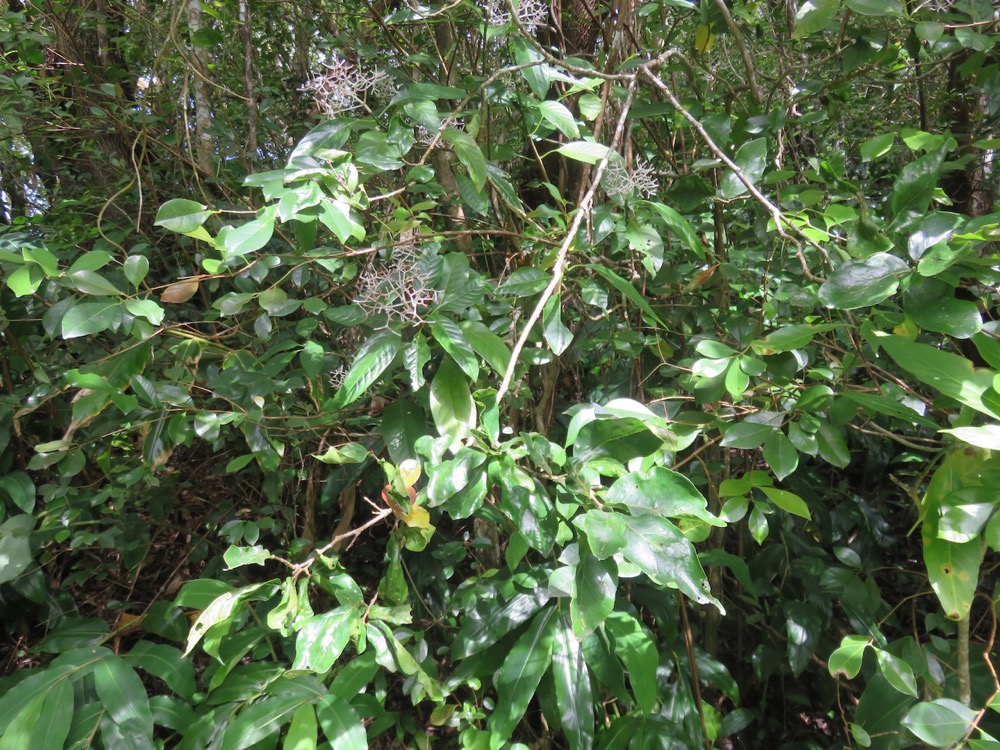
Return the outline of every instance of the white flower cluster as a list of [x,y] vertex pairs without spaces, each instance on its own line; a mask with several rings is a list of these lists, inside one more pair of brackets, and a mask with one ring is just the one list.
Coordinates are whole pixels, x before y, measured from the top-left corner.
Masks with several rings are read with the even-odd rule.
[[384,315],[390,320],[412,323],[423,322],[422,314],[431,306],[439,302],[439,291],[431,287],[432,272],[420,254],[416,239],[416,233],[412,233],[402,244],[393,247],[390,259],[386,262],[378,262],[368,267],[360,276],[354,302],[366,313],[371,316]]
[[502,26],[511,21],[510,7],[512,1],[516,4],[517,18],[528,31],[533,33],[537,28],[546,25],[548,17],[549,8],[547,3],[543,0],[485,0],[484,13],[487,23],[494,28]]
[[609,162],[602,178],[602,184],[608,195],[626,197],[635,193],[648,197],[656,193],[659,189],[659,184],[654,167],[648,161],[638,159],[630,170],[623,159],[614,159]]
[[301,90],[310,93],[318,109],[327,116],[332,118],[344,112],[358,108],[364,104],[363,94],[370,93],[381,98],[391,98],[396,89],[390,77],[383,71],[377,69],[363,70],[349,62],[334,55],[331,62],[324,64],[325,71],[316,74],[302,86]]

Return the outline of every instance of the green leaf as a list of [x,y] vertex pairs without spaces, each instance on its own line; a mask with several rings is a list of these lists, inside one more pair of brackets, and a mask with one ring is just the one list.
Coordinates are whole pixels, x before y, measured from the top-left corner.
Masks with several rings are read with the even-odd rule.
[[854,635],[848,635],[843,638],[840,645],[830,656],[828,660],[828,668],[831,676],[836,677],[839,673],[850,679],[856,678],[861,669],[865,650],[871,645],[871,640],[868,636]]
[[70,680],[64,680],[56,683],[46,697],[42,710],[38,716],[30,740],[21,747],[28,748],[62,748],[69,734],[74,716],[74,690]]
[[995,419],[1000,419],[1000,415],[984,403],[982,395],[992,391],[993,376],[989,371],[976,369],[968,359],[927,345],[910,341],[900,336],[890,335],[879,339],[880,346],[895,360],[898,365],[923,383],[933,387],[943,394]]
[[816,433],[819,455],[830,464],[839,468],[845,468],[851,463],[851,456],[844,437],[840,429],[827,421],[822,421]]
[[793,675],[798,676],[804,671],[819,644],[822,635],[827,625],[826,620],[821,610],[811,603],[798,601],[790,601],[785,604],[788,661]]
[[578,432],[573,443],[573,455],[584,462],[600,458],[611,458],[625,464],[635,457],[650,455],[663,445],[663,439],[654,434],[644,422],[637,418],[618,418],[614,419],[596,419],[583,426]]
[[642,204],[650,206],[659,216],[669,229],[673,231],[690,250],[699,258],[705,258],[705,250],[703,244],[691,225],[682,215],[672,208],[662,203],[654,202],[642,202]]
[[863,162],[873,162],[886,155],[891,150],[896,138],[896,134],[891,132],[869,138],[861,145],[860,150]]
[[955,543],[965,543],[977,539],[993,513],[1000,504],[995,491],[992,487],[962,487],[942,498],[939,507],[940,517],[937,527],[937,537]]
[[187,234],[198,228],[211,216],[218,212],[206,209],[202,204],[186,199],[173,199],[162,205],[157,213],[154,225],[159,226],[176,233]]
[[92,296],[120,296],[124,293],[98,273],[88,270],[80,270],[67,274],[66,278],[70,286],[84,294]]
[[458,366],[450,359],[444,359],[431,384],[430,401],[431,412],[439,434],[450,438],[449,449],[453,454],[458,451],[464,439],[470,436],[472,428],[476,425],[476,406],[470,393],[468,384]]
[[773,503],[783,510],[808,520],[812,517],[808,507],[801,497],[791,492],[770,487],[764,486],[759,488]]
[[[767,139],[759,138],[745,143],[740,147],[733,160],[750,182],[755,184],[759,182],[763,176],[767,166],[768,154]],[[747,192],[747,188],[734,172],[727,170],[721,178],[718,193],[723,200],[731,200],[742,195]]]
[[292,670],[309,669],[321,675],[328,672],[346,647],[352,634],[360,622],[357,608],[353,606],[342,606],[310,618],[298,624],[298,634],[296,640],[296,655],[292,666]]
[[338,750],[367,750],[368,744],[364,726],[354,709],[346,700],[338,698],[332,695],[327,695],[318,702],[315,709],[316,715],[323,732],[332,747]]
[[416,459],[415,444],[418,438],[428,434],[428,426],[423,412],[412,400],[401,398],[385,408],[382,420],[382,435],[392,462],[397,466],[407,459]]
[[0,750],[24,750],[31,747],[34,731],[38,724],[46,699],[46,695],[38,695],[31,699],[20,713],[15,716],[0,739]]
[[607,267],[593,264],[581,264],[578,268],[588,269],[602,277],[625,296],[629,300],[645,313],[649,320],[663,328],[669,328],[666,324],[653,309],[646,298],[629,282]]
[[902,18],[905,14],[900,0],[845,0],[845,5],[858,14],[869,16]]
[[569,743],[570,750],[589,750],[593,747],[595,732],[595,721],[593,688],[581,645],[565,613],[563,613],[555,626],[551,670],[562,729]]
[[965,427],[945,429],[941,429],[940,432],[950,434],[962,441],[974,446],[995,451],[1000,451],[1000,424],[990,424],[977,427]]
[[30,514],[34,510],[36,489],[33,482],[26,472],[16,470],[0,476],[0,489],[7,493],[12,502],[25,514]]
[[62,319],[61,328],[63,339],[71,339],[99,333],[121,322],[121,309],[119,301],[113,302],[97,302],[77,304],[69,309]]
[[[949,144],[946,140],[935,150],[906,165],[901,171],[894,184],[890,201],[892,213],[897,217],[905,219],[908,213],[926,214],[939,180],[942,166],[949,149]],[[879,5],[884,3],[898,5],[898,0],[862,0]]]
[[[243,587],[223,594],[215,598],[200,614],[192,626],[188,637],[184,655],[189,655],[195,647],[212,628],[230,623],[237,613],[240,606],[247,600],[253,597],[260,597],[262,589],[268,591],[273,590],[273,582],[264,582]],[[217,645],[210,651],[207,643],[205,648],[210,654],[218,656]]]
[[465,132],[454,128],[446,128],[442,134],[443,140],[451,143],[460,162],[464,165],[477,192],[481,192],[485,187],[487,176],[487,167],[486,160],[478,144],[472,136]]
[[569,347],[573,341],[573,332],[562,323],[561,313],[562,309],[561,295],[557,293],[550,298],[543,309],[542,320],[542,329],[545,340],[553,354],[560,357]]
[[315,711],[311,704],[302,704],[294,712],[282,746],[282,750],[317,750],[318,724]]
[[761,447],[776,429],[773,425],[753,422],[742,422],[728,425],[721,441],[721,446],[750,450]]
[[544,58],[541,52],[536,49],[526,40],[515,36],[510,43],[514,53],[514,58],[518,66],[524,66],[533,63],[537,64],[520,69],[521,74],[525,79],[535,96],[539,99],[545,99],[551,83],[551,77],[548,66],[543,62]]
[[583,515],[574,518],[574,524],[586,534],[592,552],[599,560],[603,560],[615,554],[625,547],[627,530],[623,521],[623,515],[597,510],[591,510]]
[[501,338],[479,321],[467,320],[459,324],[462,330],[474,351],[488,363],[495,373],[503,375],[509,364],[511,354],[508,346]]
[[837,268],[820,288],[819,293],[820,301],[830,308],[849,310],[878,304],[896,292],[901,276],[909,271],[909,265],[903,260],[887,253],[877,253],[864,259],[848,261]]
[[765,356],[803,348],[809,344],[817,334],[835,328],[836,324],[792,324],[773,331],[763,338],[752,341],[750,345],[754,352],[760,355]]
[[945,614],[949,619],[958,620],[968,617],[979,579],[981,560],[982,560],[980,540],[959,544],[938,538],[927,539],[925,534],[923,550],[924,561],[931,585],[940,602]]
[[900,692],[918,698],[919,694],[915,676],[909,664],[902,659],[888,652],[879,649],[875,649],[880,670],[890,685]]
[[129,652],[123,657],[127,662],[164,681],[169,688],[178,696],[188,701],[192,700],[195,692],[195,679],[194,666],[191,660],[184,657],[179,649],[163,644],[142,640],[135,644]]
[[431,322],[431,332],[434,337],[468,376],[474,384],[479,378],[479,364],[476,354],[461,328],[453,321],[447,318],[443,318]]
[[584,638],[595,630],[614,609],[618,584],[617,566],[613,559],[599,559],[590,554],[583,554],[575,569],[575,591],[570,603],[570,613],[573,630],[577,638]]
[[720,602],[710,594],[708,582],[693,546],[674,524],[663,518],[650,515],[636,517],[622,517],[621,521],[625,528],[625,545],[622,551],[626,559],[634,564],[654,582],[660,585],[678,589],[699,604],[714,604],[724,615],[724,609]]
[[227,258],[241,257],[261,249],[270,241],[274,230],[274,219],[272,215],[255,219],[225,233],[222,240]]
[[608,146],[597,142],[589,141],[574,141],[565,144],[556,149],[556,152],[561,154],[567,158],[593,165],[610,156],[612,152]]
[[609,489],[607,496],[608,502],[624,504],[633,516],[650,514],[673,518],[697,518],[713,526],[725,526],[723,522],[708,511],[708,501],[687,477],[663,467],[654,467],[647,471],[633,471],[615,481]]
[[575,138],[579,138],[580,134],[577,124],[572,114],[568,108],[560,102],[548,100],[538,103],[539,111],[543,119],[547,121],[568,137]]
[[153,723],[145,687],[136,673],[119,657],[114,656],[103,659],[94,670],[95,687],[98,696],[109,715],[136,748],[153,747],[152,739]]
[[322,454],[317,454],[313,457],[324,463],[337,465],[362,463],[372,455],[365,445],[358,443],[348,443],[338,446],[331,446]]
[[273,557],[272,554],[261,545],[257,545],[249,547],[240,547],[232,544],[226,551],[223,556],[226,566],[226,570],[231,570],[246,565],[262,565]]
[[776,430],[768,436],[763,445],[763,456],[778,480],[782,480],[794,473],[798,466],[798,451],[788,438],[780,430]]
[[153,300],[147,299],[143,300],[133,299],[129,299],[124,302],[125,309],[132,315],[146,319],[151,325],[158,326],[161,324],[165,316],[165,312],[161,306]]
[[523,717],[544,673],[548,670],[552,656],[556,618],[556,608],[548,607],[535,616],[525,633],[519,638],[505,658],[494,680],[497,691],[497,702],[488,724],[492,734],[490,744],[491,750],[500,750]]
[[660,662],[654,641],[638,621],[630,614],[618,611],[611,614],[604,622],[604,629],[613,642],[615,652],[626,668],[634,697],[640,709],[647,714],[651,712],[655,706],[657,698],[656,672]]
[[403,343],[399,334],[390,330],[383,330],[372,337],[360,349],[332,403],[332,409],[342,408],[353,403],[367,391],[391,365],[399,352],[403,349]]
[[305,701],[301,695],[287,693],[282,695],[270,695],[242,709],[236,717],[227,723],[224,738],[218,750],[244,750],[278,734],[282,725],[286,723],[290,715]]
[[919,739],[933,747],[942,748],[949,747],[958,742],[969,733],[976,719],[976,713],[959,702],[946,698],[942,698],[931,702],[922,702],[913,706],[902,720],[902,724]]
[[35,517],[28,514],[20,514],[7,519],[0,527],[0,560],[3,564],[0,568],[0,584],[8,582],[18,577],[31,563],[33,558],[30,537],[35,525]]
[[796,12],[794,27],[794,37],[799,40],[824,30],[836,14],[840,7],[840,0],[805,0]]
[[926,279],[919,283],[912,284],[903,297],[904,310],[922,330],[944,333],[959,339],[968,339],[980,332],[983,327],[983,318],[977,305],[974,301],[957,299],[953,295],[953,288],[944,282],[936,279]]

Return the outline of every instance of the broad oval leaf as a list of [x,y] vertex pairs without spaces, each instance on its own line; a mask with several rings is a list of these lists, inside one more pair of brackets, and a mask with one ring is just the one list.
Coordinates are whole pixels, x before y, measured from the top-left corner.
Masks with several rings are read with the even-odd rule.
[[449,438],[449,450],[455,454],[461,447],[462,441],[469,436],[476,423],[476,406],[472,398],[468,384],[458,366],[450,358],[443,361],[431,384],[430,403],[432,416],[440,434]]
[[867,258],[848,261],[837,268],[820,288],[819,297],[824,304],[833,309],[849,310],[878,304],[896,292],[901,276],[909,271],[909,266],[904,260],[887,253],[876,253]]
[[206,208],[201,204],[191,200],[178,198],[169,201],[161,206],[157,213],[154,224],[174,232],[185,234],[193,231],[199,227],[211,216],[217,212]]

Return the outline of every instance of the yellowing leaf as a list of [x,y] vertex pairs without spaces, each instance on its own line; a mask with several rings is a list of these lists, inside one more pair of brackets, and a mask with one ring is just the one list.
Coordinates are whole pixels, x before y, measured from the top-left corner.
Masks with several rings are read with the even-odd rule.
[[696,31],[695,44],[696,51],[700,53],[706,53],[711,50],[716,35],[712,34],[708,26],[704,24],[699,24]]
[[402,516],[402,521],[409,527],[423,529],[430,527],[430,519],[428,510],[421,506],[413,506],[410,512]]
[[196,279],[176,282],[166,287],[161,294],[160,301],[166,304],[180,304],[189,300],[196,294],[199,288],[199,281]]

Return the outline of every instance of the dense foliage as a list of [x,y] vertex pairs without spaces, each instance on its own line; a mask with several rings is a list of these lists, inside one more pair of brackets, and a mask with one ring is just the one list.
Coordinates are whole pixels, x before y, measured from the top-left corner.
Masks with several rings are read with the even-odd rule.
[[807,0],[796,3],[703,0],[399,3],[8,0],[0,25],[0,601],[5,648],[0,686],[0,748],[600,748],[1000,748],[1000,690],[995,663],[1000,526],[1000,362],[997,150],[1000,146],[1000,17],[989,0]]

